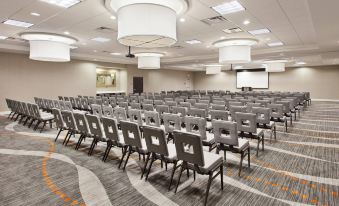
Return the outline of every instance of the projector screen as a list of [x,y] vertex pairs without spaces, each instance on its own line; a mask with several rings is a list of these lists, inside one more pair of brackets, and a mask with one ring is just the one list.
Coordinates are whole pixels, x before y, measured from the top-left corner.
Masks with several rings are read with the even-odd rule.
[[243,87],[251,87],[257,89],[268,89],[269,87],[269,73],[264,71],[238,71],[237,74],[237,89],[241,89]]

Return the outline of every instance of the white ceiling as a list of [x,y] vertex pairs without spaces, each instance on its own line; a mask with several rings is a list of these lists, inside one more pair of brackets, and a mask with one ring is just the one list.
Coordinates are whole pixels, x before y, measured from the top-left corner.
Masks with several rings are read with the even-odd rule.
[[[152,49],[152,51],[162,52],[166,54],[162,61],[162,67],[171,69],[193,70],[201,70],[204,63],[217,63],[218,51],[211,44],[223,37],[254,37],[246,31],[264,28],[268,28],[272,33],[256,36],[260,41],[252,50],[252,58],[255,62],[247,67],[257,67],[261,65],[259,60],[276,59],[289,59],[288,65],[293,67],[296,61],[305,61],[309,65],[320,65],[339,64],[339,28],[338,24],[339,14],[338,10],[339,0],[238,0],[247,10],[222,16],[229,21],[213,25],[208,25],[200,20],[220,15],[210,8],[230,0],[190,0],[190,7],[188,12],[178,18],[178,42],[173,46],[169,48]],[[0,0],[0,23],[9,18],[36,24],[28,29],[0,24],[0,36],[8,36],[13,38],[5,40],[0,40],[0,51],[19,52],[27,52],[29,47],[28,43],[19,39],[19,33],[25,31],[53,32],[62,34],[66,31],[70,32],[70,35],[78,39],[77,49],[72,50],[72,58],[128,64],[137,62],[124,57],[128,49],[117,42],[117,20],[111,20],[111,15],[104,5],[104,0],[84,0],[80,3],[68,9],[51,5],[39,0]],[[227,34],[221,30],[239,27],[245,32],[233,34]],[[98,36],[113,39],[107,43],[101,43],[90,40]],[[277,47],[267,47],[268,42],[282,41],[285,46]],[[184,41],[198,38],[203,44],[189,45]],[[99,31],[98,27],[107,27],[112,31]],[[41,16],[31,16],[31,12],[38,12]],[[133,52],[144,51],[147,49],[137,49],[133,48]],[[109,55],[113,52],[123,54],[120,56]],[[250,24],[244,25],[243,20],[250,20]],[[185,18],[185,22],[180,22],[179,18]]]

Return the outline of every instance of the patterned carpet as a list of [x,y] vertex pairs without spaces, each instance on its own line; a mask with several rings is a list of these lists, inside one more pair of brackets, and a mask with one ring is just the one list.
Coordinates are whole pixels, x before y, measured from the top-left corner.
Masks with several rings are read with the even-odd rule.
[[[133,155],[125,172],[118,169],[118,163],[121,156],[121,150],[113,149],[106,163],[100,161],[106,145],[100,145],[96,149],[94,155],[89,157],[87,153],[89,148],[90,140],[86,141],[78,151],[74,150],[76,138],[66,147],[62,145],[64,134],[54,143],[56,129],[48,129],[42,134],[33,131],[8,119],[4,116],[0,116],[0,205],[82,205],[98,205],[102,206],[117,205],[183,205],[187,206],[196,205],[202,205],[208,178],[200,175],[194,182],[192,175],[188,178],[183,174],[177,195],[167,189],[172,165],[169,165],[169,170],[161,169],[159,162],[153,167],[148,182],[140,179],[141,169],[144,163],[138,159],[138,155]],[[277,136],[278,141],[265,141],[265,152],[259,151],[259,157],[255,158],[256,142],[251,140],[251,169],[244,164],[242,176],[238,177],[239,162],[240,156],[228,152],[224,173],[224,190],[220,190],[220,178],[216,178],[212,184],[207,205],[255,205],[319,205],[324,206],[339,205],[339,103],[331,102],[313,102],[312,106],[303,111],[299,120],[293,123],[293,127],[289,129],[288,133],[284,133],[283,127],[279,124]],[[265,136],[269,137],[268,131]],[[177,179],[178,171],[175,177]]]

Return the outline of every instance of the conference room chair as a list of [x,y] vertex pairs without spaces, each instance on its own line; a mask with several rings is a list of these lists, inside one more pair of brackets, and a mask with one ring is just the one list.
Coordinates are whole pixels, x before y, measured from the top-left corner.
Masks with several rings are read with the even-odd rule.
[[119,169],[127,152],[127,156],[123,167],[123,170],[125,170],[127,164],[130,156],[133,153],[138,153],[139,155],[139,161],[140,159],[140,155],[143,155],[145,161],[145,155],[149,154],[148,153],[147,147],[144,139],[141,139],[141,134],[139,126],[137,123],[126,121],[120,121],[120,124],[123,135],[124,141],[126,145],[126,148],[124,152],[120,162],[119,167]]
[[[161,167],[163,167],[163,161],[165,164],[166,171],[167,169],[167,164],[169,163],[174,164],[173,167],[172,171],[169,185],[168,189],[170,190],[173,180],[174,175],[177,168],[177,164],[178,160],[177,158],[175,145],[172,143],[167,143],[166,140],[166,135],[164,130],[158,127],[146,126],[145,125],[143,133],[146,144],[146,145],[148,152],[146,162],[144,166],[144,167],[141,178],[142,179],[147,170],[147,173],[145,179],[147,182],[153,163],[157,160],[161,160]],[[147,166],[149,161],[150,161],[148,168]]]
[[[182,102],[185,102],[185,99],[183,98],[175,98],[175,102],[176,101],[178,105]],[[190,105],[191,105],[191,104],[190,103]]]
[[138,124],[140,128],[143,126],[143,121],[141,113],[141,110],[134,109],[130,109],[128,113],[129,115],[128,114],[130,122],[133,122]]
[[142,110],[141,109],[141,104],[136,102],[132,102],[131,104],[130,102],[131,108],[132,109]]
[[56,142],[62,131],[68,130],[68,128],[67,128],[61,113],[61,110],[56,108],[53,108],[52,110],[52,114],[53,114],[56,125],[56,127],[58,130],[57,137],[56,135],[55,142]]
[[250,113],[248,113],[236,112],[235,117],[236,115],[236,120],[238,132],[238,136],[242,138],[249,138],[258,140],[257,143],[257,147],[256,156],[258,156],[260,142],[262,145],[262,150],[264,150],[264,130],[257,127],[257,125],[256,114]]
[[190,99],[186,99],[186,102],[190,103],[193,107],[197,102],[197,100],[192,98]]
[[83,140],[85,140],[87,138],[92,138],[92,133],[91,135],[87,119],[85,113],[73,113],[73,114],[78,131],[80,134],[80,136],[76,145],[75,150],[78,150]]
[[118,126],[120,125],[120,121],[123,120],[127,120],[127,113],[125,109],[126,108],[118,107],[116,109],[115,107],[114,113],[114,117],[117,121]]
[[154,103],[152,99],[144,99],[142,103],[143,105],[146,104],[152,104],[153,106]]
[[203,103],[196,103],[194,106],[194,108],[202,109],[206,110],[205,111],[206,116],[205,117],[207,116],[209,108],[209,104]]
[[220,105],[225,107],[226,106],[226,102],[221,98],[216,99],[218,100],[214,99],[213,102],[213,104],[216,105]]
[[180,115],[181,114],[174,114],[166,113],[163,115],[163,119],[164,127],[165,131],[168,136],[167,140],[168,142],[173,139],[173,131],[175,130],[179,130],[180,132],[182,123],[181,121],[182,119]]
[[117,106],[117,102],[116,97],[109,97],[109,101],[110,105],[114,108]]
[[226,151],[229,151],[233,153],[239,153],[240,155],[240,160],[238,176],[240,176],[241,175],[243,159],[247,156],[248,160],[248,167],[250,167],[250,148],[249,141],[245,139],[242,139],[238,137],[237,123],[228,121],[220,120],[213,120],[212,122],[214,134],[214,137],[217,144],[216,151],[218,155],[220,151],[224,151],[224,159],[226,162]]
[[250,113],[252,112],[252,108],[255,107],[261,107],[261,104],[260,103],[256,103],[250,102],[246,104],[246,110],[249,114]]
[[177,102],[173,101],[166,101],[165,104],[166,105],[169,107],[169,112],[172,112],[173,111],[173,107],[176,107],[177,106]]
[[67,146],[68,143],[71,137],[74,136],[74,138],[76,134],[79,134],[79,132],[76,126],[75,118],[74,117],[73,112],[64,110],[61,110],[61,114],[64,120],[64,122],[68,131],[68,132],[64,140],[63,145]]
[[[276,101],[276,104],[282,104],[283,106],[283,112],[286,117],[290,119],[290,126],[292,126],[293,122],[293,114],[290,109],[291,103],[289,100],[279,100],[281,101]],[[296,113],[295,114],[296,116]]]
[[184,126],[185,116],[186,116],[188,111],[187,112],[187,108],[179,106],[175,107],[172,108],[172,113],[175,114],[179,114],[180,118],[181,118],[182,126]]
[[244,106],[244,104],[242,102],[238,101],[230,101],[228,105],[229,105],[229,109],[230,108],[233,106]]
[[58,100],[59,100],[63,101],[63,97],[62,96],[58,96]]
[[212,110],[216,110],[225,111],[226,110],[226,106],[224,105],[216,104],[212,103],[214,104],[211,104],[211,108]]
[[207,131],[207,123],[205,118],[197,117],[186,116],[185,118],[186,132],[194,133],[199,134],[202,140],[203,145],[209,147],[209,151],[212,151],[215,147],[216,146],[215,143],[214,135],[211,133]]
[[168,102],[174,101],[174,99],[172,98],[166,97],[168,98],[164,98],[165,103]]
[[88,154],[90,156],[92,155],[95,148],[98,142],[107,142],[107,140],[101,124],[101,122],[98,116],[96,115],[86,114],[86,118],[88,123],[90,135],[93,137],[93,140],[90,148]]
[[230,106],[229,111],[229,115],[230,113],[231,119],[232,121],[236,121],[236,112],[240,112],[245,113],[247,112],[247,107],[245,106]]
[[266,106],[271,103],[270,102],[269,100],[259,100],[261,99],[257,100],[256,99],[255,103],[260,103],[262,107],[268,107]]
[[145,120],[145,124],[149,126],[160,127],[162,126],[160,122],[160,117],[158,112],[154,111],[146,111],[144,112]]
[[188,102],[180,102],[178,106],[183,107],[185,107],[187,111],[189,111],[191,107],[191,104]]
[[89,104],[89,102],[90,100],[86,98],[80,98],[80,104],[81,104],[80,106],[81,110],[90,111],[91,111],[91,109],[90,105],[94,104],[93,100],[92,99],[92,104]]
[[61,109],[59,100],[53,100],[54,107],[60,109]]
[[[180,167],[180,171],[175,191],[176,194],[179,185],[182,174],[184,170],[192,170],[194,175],[193,175],[195,180],[196,173],[203,175],[208,175],[209,177],[204,201],[204,205],[207,205],[207,203],[210,187],[213,180],[220,175],[221,184],[221,188],[223,191],[223,160],[219,155],[208,152],[203,151],[203,144],[200,136],[199,135],[183,132],[174,131],[174,135],[176,151],[178,160],[183,161]],[[189,145],[190,150],[187,152],[187,145]]]
[[268,104],[267,107],[271,109],[272,113],[271,114],[271,120],[275,122],[279,122],[284,124],[285,128],[285,132],[287,132],[287,117],[284,115],[283,110],[283,105],[281,104]]
[[142,107],[143,110],[146,111],[154,111],[154,107],[153,104],[143,104]]
[[258,128],[264,129],[266,130],[270,130],[270,142],[271,142],[273,134],[274,134],[274,138],[276,141],[276,125],[274,121],[271,121],[271,114],[272,112],[270,108],[254,107],[252,109],[252,113],[256,114],[257,124]]
[[102,117],[106,117],[113,118],[114,116],[114,111],[112,107],[113,106],[107,105],[109,106],[103,105],[102,108]]
[[112,147],[117,147],[122,149],[122,153],[123,155],[125,148],[126,150],[126,144],[125,146],[124,140],[122,136],[122,131],[118,130],[117,122],[118,121],[114,119],[109,117],[102,117],[102,123],[104,131],[107,141],[107,147],[104,154],[103,159],[104,163],[106,161],[110,152]]
[[92,104],[91,106],[92,114],[98,116],[100,118],[101,118],[103,114],[102,110],[102,106],[97,104]]
[[128,114],[129,108],[128,102],[119,102],[118,105],[120,108],[124,108]]
[[34,104],[31,104],[32,110],[33,110],[34,116],[37,121],[36,125],[34,129],[35,131],[42,122],[44,124],[40,130],[40,134],[42,132],[45,127],[48,121],[51,129],[52,127],[52,122],[54,118],[54,116],[52,114],[43,112],[39,109],[38,105]]
[[66,110],[65,105],[63,100],[59,100],[59,105],[61,110]]
[[76,109],[81,110],[85,109],[83,107],[82,109],[81,98],[77,97],[76,97],[75,99]]
[[168,105],[157,105],[156,107],[156,111],[159,113],[161,121],[163,119],[163,115],[164,113],[168,113],[170,112],[169,107]]

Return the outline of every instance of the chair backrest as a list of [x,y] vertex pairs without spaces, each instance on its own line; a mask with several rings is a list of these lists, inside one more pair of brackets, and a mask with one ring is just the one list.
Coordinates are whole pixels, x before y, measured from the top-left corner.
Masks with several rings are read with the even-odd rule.
[[141,137],[139,126],[137,123],[126,121],[120,121],[121,130],[122,130],[125,143],[128,145],[133,146],[138,148],[142,148]]
[[41,118],[41,115],[38,105],[34,104],[30,104],[35,117],[39,119]]
[[211,104],[211,109],[214,110],[218,110],[225,111],[226,109],[225,105],[215,104]]
[[190,108],[187,114],[190,116],[197,117],[207,118],[206,117],[206,110],[204,109],[194,108]]
[[236,106],[243,106],[243,103],[241,102],[235,101],[231,101],[228,103],[229,107]]
[[119,137],[119,133],[117,124],[117,120],[114,119],[109,117],[102,117],[102,121],[103,127],[106,137],[107,138],[108,138],[112,141],[117,143],[118,142],[120,141]]
[[53,113],[56,124],[57,128],[64,128],[66,126],[63,119],[61,112],[61,110],[56,108],[53,108],[52,111],[52,115]]
[[241,112],[245,113],[246,111],[246,107],[244,106],[230,106],[229,111],[230,109],[230,114],[233,121],[235,120],[235,113],[237,112]]
[[128,102],[120,102],[119,101],[118,106],[125,109],[126,111],[127,113],[129,109],[128,105]]
[[[174,140],[176,149],[177,157],[180,160],[197,165],[203,167],[205,164],[202,145],[202,141],[199,135],[184,132],[174,131]],[[191,148],[188,152],[186,148],[187,145]]]
[[153,104],[143,104],[143,110],[148,111],[154,111],[154,107]]
[[160,115],[164,113],[169,113],[169,106],[167,105],[157,105],[156,108],[156,110]]
[[186,130],[187,132],[199,134],[200,135],[202,140],[205,140],[206,138],[206,120],[205,118],[195,117],[186,116],[185,118]]
[[86,134],[90,134],[89,126],[87,120],[87,119],[84,113],[73,113],[73,114],[77,128],[81,133]]
[[170,103],[170,101],[174,101],[173,98],[164,98],[165,103],[169,101]]
[[196,99],[186,99],[186,102],[190,103],[193,107],[196,103]]
[[163,100],[157,99],[155,100],[154,101],[154,105],[156,106],[160,105],[164,105],[164,104]]
[[242,132],[251,133],[256,133],[257,130],[256,115],[257,114],[249,113],[236,112],[235,114],[237,125],[237,127],[238,131]]
[[90,109],[89,104],[89,100],[86,98],[80,98],[81,108],[87,110],[89,110]]
[[61,109],[60,106],[59,100],[53,100],[54,107],[60,109]]
[[146,111],[144,112],[146,125],[151,126],[160,127],[160,120],[159,113],[154,111]]
[[188,109],[192,108],[191,107],[191,104],[188,102],[180,102],[179,106],[180,104],[180,107],[184,107]]
[[153,105],[153,100],[151,99],[144,99],[143,102],[143,106],[145,104],[149,104]]
[[213,120],[212,123],[213,131],[215,139],[216,142],[219,143],[234,146],[239,146],[238,137],[237,123],[228,121],[218,120]]
[[135,122],[136,123],[140,126],[143,126],[143,122],[141,114],[141,110],[134,109],[130,109],[129,112],[129,119],[131,122]]
[[125,108],[120,107],[116,107],[118,108],[115,108],[114,112],[114,116],[117,121],[117,123],[120,123],[121,120],[127,120],[127,114]]
[[261,105],[262,104],[258,103],[249,102],[249,104],[248,102],[246,106],[247,108],[247,112],[250,113],[252,112],[252,108],[255,107],[261,107]]
[[64,101],[63,100],[59,100],[60,109],[62,110],[66,110]]
[[102,97],[102,105],[108,106],[110,104],[109,99],[108,97]]
[[96,115],[86,114],[86,116],[90,132],[96,138],[102,138],[104,133],[103,132],[103,128],[102,128],[100,120],[98,116]]
[[229,116],[227,111],[223,110],[225,111],[219,110],[212,110],[210,111],[211,119],[214,120],[221,120],[228,121],[228,116]]
[[258,124],[270,124],[271,115],[272,111],[270,108],[257,107],[253,107],[252,109],[252,113],[256,114],[256,119]]
[[290,111],[290,102],[288,101],[276,101],[276,104],[282,104],[283,106],[283,113],[289,113]]
[[199,103],[206,104],[208,104],[209,106],[210,101],[210,97],[202,97],[199,101]]
[[102,109],[101,105],[96,104],[92,104],[91,106],[93,115],[95,115],[99,117],[100,119],[102,116]]
[[173,101],[167,101],[166,100],[165,105],[169,106],[170,111],[172,111],[172,108],[177,106],[177,102]]
[[141,104],[140,103],[132,102],[131,105],[131,109],[134,109],[141,110]]
[[109,97],[109,100],[110,104],[113,108],[116,107],[117,102],[116,97]]
[[81,99],[78,97],[76,97],[75,100],[76,107],[80,109],[84,109],[82,108]]
[[70,101],[66,101],[64,102],[65,110],[72,111],[73,111],[72,103]]
[[73,112],[64,110],[65,111],[61,111],[61,113],[62,115],[67,128],[73,130],[77,130],[76,124],[75,121],[73,114]]
[[76,108],[77,107],[74,97],[71,97],[69,98],[73,108]]
[[187,114],[187,108],[179,106],[175,107],[172,108],[172,113],[174,114],[178,114],[182,117],[185,117]]
[[153,152],[160,155],[167,156],[169,155],[167,146],[166,137],[165,131],[163,129],[156,127],[148,126],[144,126],[143,129],[143,136],[145,139],[146,145],[149,152]]
[[268,104],[270,104],[270,101],[268,100],[256,100],[255,103],[260,103],[263,107],[267,107]]
[[167,133],[171,133],[175,130],[181,130],[181,118],[180,114],[172,114],[166,113],[163,115],[163,119],[165,130]]
[[221,100],[213,100],[213,104],[217,105],[221,105],[225,107],[226,103],[225,101]]
[[284,116],[283,109],[283,105],[281,104],[269,104],[266,106],[272,110],[272,112],[271,116],[274,118],[282,118]]
[[103,104],[102,109],[103,113],[102,116],[112,118],[114,117],[114,113],[113,109],[109,104],[108,106],[104,105]]

